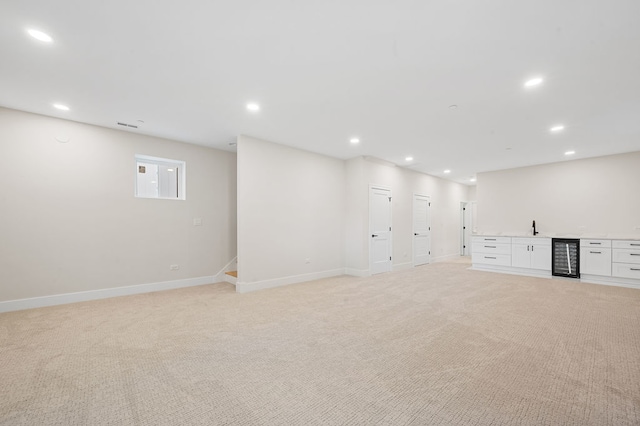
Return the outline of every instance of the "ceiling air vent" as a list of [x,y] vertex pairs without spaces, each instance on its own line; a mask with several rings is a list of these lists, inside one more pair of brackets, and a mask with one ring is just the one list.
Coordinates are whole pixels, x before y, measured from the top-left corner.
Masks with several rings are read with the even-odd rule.
[[117,122],[117,124],[121,126],[133,128],[137,129],[139,127],[136,125],[120,122]]

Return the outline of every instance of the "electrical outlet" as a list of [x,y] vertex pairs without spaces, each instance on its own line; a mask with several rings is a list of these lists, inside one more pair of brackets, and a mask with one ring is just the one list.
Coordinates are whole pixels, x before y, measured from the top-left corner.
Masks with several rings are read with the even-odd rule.
[[170,270],[179,270],[179,265],[175,264],[171,265],[170,266]]

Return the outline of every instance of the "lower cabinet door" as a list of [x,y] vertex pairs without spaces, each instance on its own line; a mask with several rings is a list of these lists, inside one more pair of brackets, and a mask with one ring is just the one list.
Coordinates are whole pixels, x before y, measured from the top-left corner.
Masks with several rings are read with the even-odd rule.
[[531,269],[546,270],[551,271],[551,257],[552,257],[550,245],[537,245],[535,244],[531,246]]
[[531,256],[530,245],[514,244],[512,246],[512,262],[511,267],[531,268]]

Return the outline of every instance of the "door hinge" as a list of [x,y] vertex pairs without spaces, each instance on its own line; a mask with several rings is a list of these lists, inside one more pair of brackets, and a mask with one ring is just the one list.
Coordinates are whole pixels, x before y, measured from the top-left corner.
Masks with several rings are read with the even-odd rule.
[[388,197],[389,201],[390,203],[392,199],[392,197]]

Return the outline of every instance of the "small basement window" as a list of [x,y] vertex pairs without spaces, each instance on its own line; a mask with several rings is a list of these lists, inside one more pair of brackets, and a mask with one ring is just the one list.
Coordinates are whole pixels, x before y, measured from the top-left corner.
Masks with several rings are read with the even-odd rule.
[[135,159],[136,172],[135,193],[135,197],[144,198],[171,199],[182,200],[186,200],[186,178],[186,163],[182,161],[136,154]]

